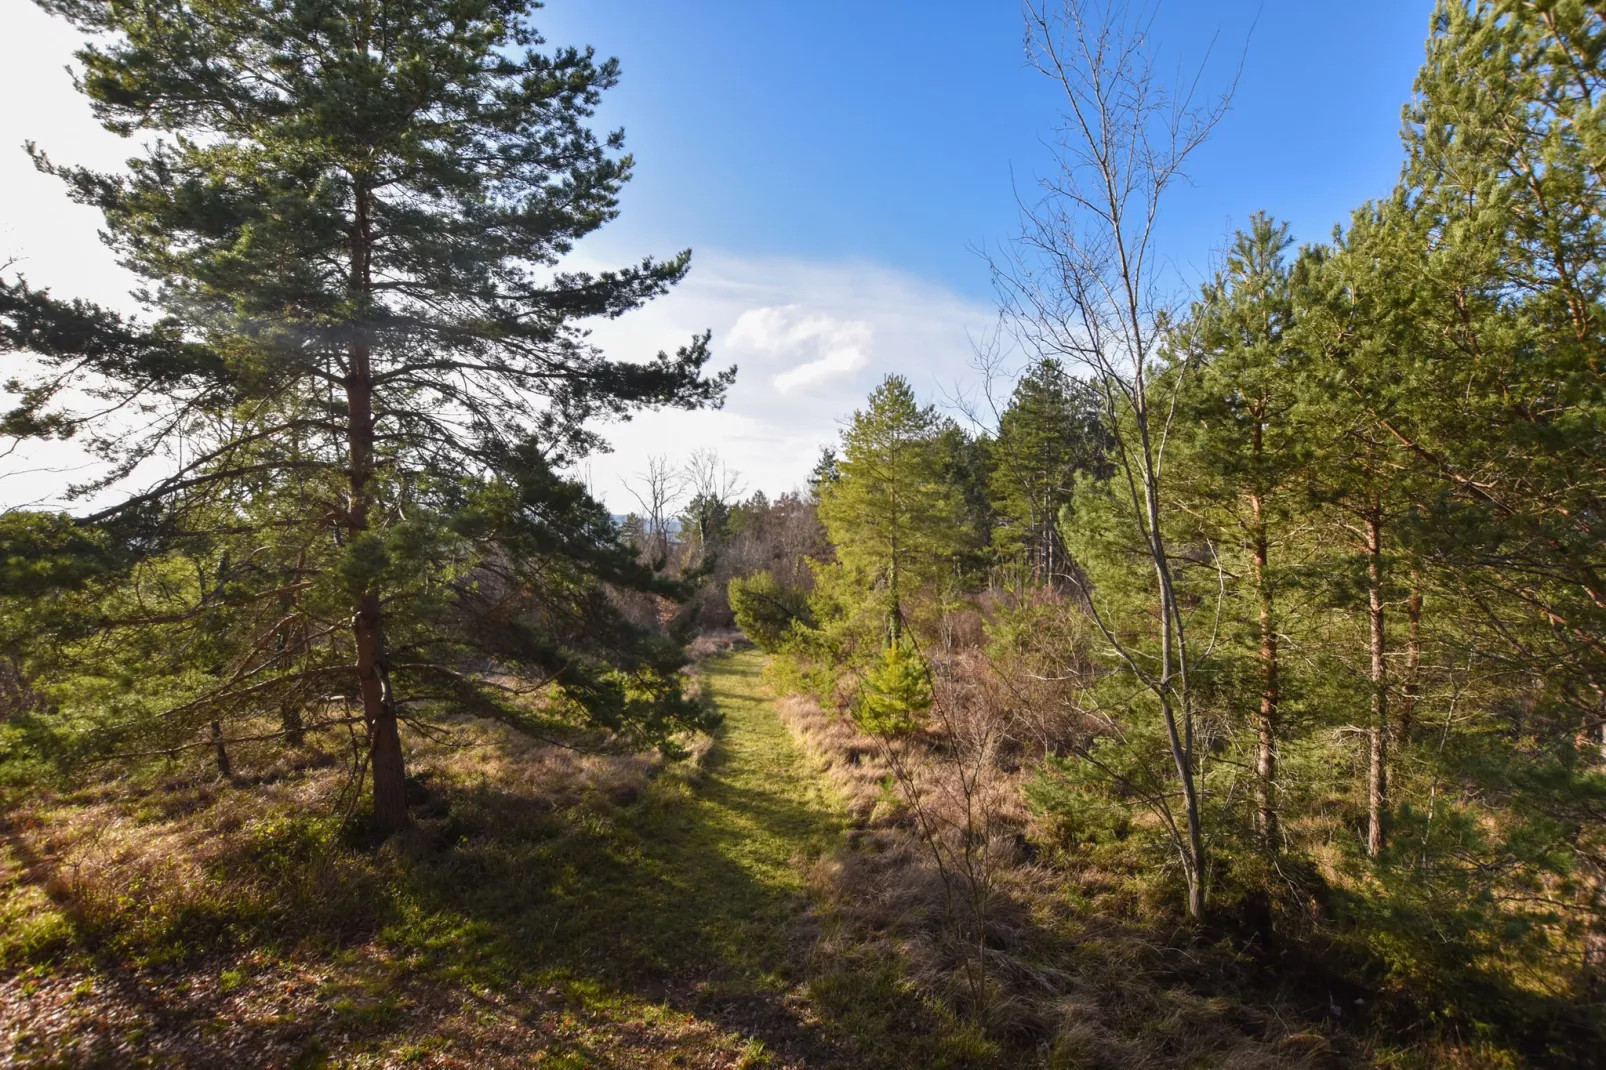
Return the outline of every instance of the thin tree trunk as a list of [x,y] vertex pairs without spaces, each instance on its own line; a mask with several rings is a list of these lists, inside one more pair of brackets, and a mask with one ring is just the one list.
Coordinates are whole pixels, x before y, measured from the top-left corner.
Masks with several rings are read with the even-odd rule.
[[[380,592],[372,584],[359,599],[352,622],[356,651],[356,667],[365,720],[373,794],[374,818],[378,830],[387,835],[404,829],[409,822],[405,797],[405,766],[399,738],[395,701],[389,678]],[[368,339],[359,332],[349,347],[350,366],[345,381],[348,408],[349,480],[348,532],[354,540],[367,532],[373,465],[374,418],[371,355]],[[368,193],[359,180],[354,193],[354,237],[351,269],[353,290],[365,300],[370,288],[368,261]]]
[[1582,949],[1582,978],[1585,999],[1599,1000],[1606,991],[1606,881],[1597,862],[1589,861],[1580,867],[1583,872],[1588,914]]
[[[1202,826],[1190,752],[1178,747],[1174,712],[1171,702],[1162,703],[1183,793],[1187,834],[1187,849],[1183,858],[1187,892],[1187,907],[1189,916],[1196,921],[1203,920],[1205,912],[1204,866],[1205,862],[1202,834]],[[1184,710],[1188,709],[1186,691],[1182,695]]]
[[[304,742],[304,728],[300,698],[293,694],[281,699],[280,705],[281,726],[286,744],[293,747],[300,747]],[[281,655],[297,640],[288,638],[281,633],[279,637],[279,644]]]
[[1269,852],[1277,850],[1278,826],[1275,792],[1277,758],[1276,735],[1280,696],[1278,647],[1266,577],[1269,553],[1260,495],[1251,498],[1255,519],[1254,573],[1259,605],[1260,653],[1262,687],[1257,729],[1256,771],[1257,775],[1257,830]]
[[[1194,774],[1191,698],[1187,673],[1187,649],[1183,623],[1160,525],[1159,483],[1149,439],[1147,413],[1140,365],[1134,409],[1142,453],[1140,473],[1143,485],[1144,509],[1148,525],[1147,540],[1159,587],[1162,622],[1159,682],[1157,689],[1167,730],[1168,739],[1183,796],[1187,836],[1183,856],[1189,916],[1202,921],[1205,910],[1204,888],[1205,866],[1201,818]],[[1179,700],[1181,727],[1179,736]]]
[[1049,588],[1054,586],[1057,572],[1056,547],[1057,535],[1056,522],[1050,510],[1045,516],[1043,537],[1044,541],[1043,553],[1044,567],[1044,574],[1039,586]]
[[[288,746],[297,747],[303,745],[305,739],[301,697],[293,693],[281,701],[281,723]],[[301,618],[295,617],[279,637],[280,651],[286,654],[286,664],[280,667],[289,669],[298,655],[304,655],[307,638],[305,624]],[[284,610],[287,617],[301,600],[299,592],[285,597]],[[305,550],[297,555],[295,579],[300,580],[305,564]]]
[[1366,521],[1368,564],[1371,673],[1371,717],[1368,733],[1370,747],[1368,785],[1368,855],[1376,859],[1387,845],[1385,824],[1388,801],[1387,758],[1388,713],[1382,574],[1382,524],[1380,503],[1374,500]]
[[281,703],[281,723],[286,743],[291,746],[298,747],[305,742],[304,727],[301,707],[298,701],[291,699]]
[[213,720],[210,724],[210,736],[215,748],[217,763],[220,776],[226,779],[232,777],[232,766],[226,748],[219,720]]
[[[1593,725],[1586,719],[1578,738],[1578,745],[1581,751],[1594,746],[1602,762],[1606,764],[1606,686],[1599,681],[1594,673],[1586,667],[1584,671],[1587,681],[1597,697],[1598,721]],[[1521,736],[1521,722],[1519,721],[1515,732],[1516,736]],[[1537,688],[1542,688],[1543,680],[1539,679],[1535,683]]]
[[[1579,852],[1588,919],[1583,937],[1582,958],[1583,993],[1586,1000],[1599,1001],[1606,992],[1606,863],[1594,852]],[[1602,760],[1606,762],[1606,694],[1591,676],[1591,683],[1598,692],[1603,716],[1601,725],[1597,733],[1583,732],[1579,743],[1586,748],[1593,740],[1599,748]]]
[[889,596],[890,600],[889,621],[890,645],[896,647],[901,644],[902,626],[901,605],[899,587],[898,546],[894,540],[891,547],[889,567]]

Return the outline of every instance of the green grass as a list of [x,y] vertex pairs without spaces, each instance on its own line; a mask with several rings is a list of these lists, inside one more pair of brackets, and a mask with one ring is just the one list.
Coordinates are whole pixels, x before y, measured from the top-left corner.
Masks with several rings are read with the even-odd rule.
[[[280,1064],[337,1066],[378,1060],[442,1066],[484,1050],[501,1052],[511,1063],[582,1067],[731,1066],[956,1066],[988,1064],[988,1046],[905,985],[887,945],[819,951],[815,937],[833,926],[829,904],[809,902],[809,872],[821,855],[845,849],[846,813],[813,761],[795,743],[772,706],[757,652],[715,658],[700,667],[724,721],[701,761],[670,762],[623,792],[610,764],[587,789],[556,785],[540,759],[522,759],[493,776],[475,755],[502,751],[417,750],[415,768],[432,772],[417,831],[369,854],[350,848],[329,808],[276,804],[254,789],[199,780],[139,792],[111,785],[29,811],[37,827],[88,835],[111,799],[133,836],[180,837],[216,848],[205,860],[167,871],[171,849],[154,847],[156,870],[135,870],[68,897],[46,895],[49,859],[36,854],[3,896],[0,963],[40,972],[39,1015],[59,982],[70,1021],[93,1021],[101,995],[148,985],[162,990],[170,1010],[126,1027],[158,1039],[175,1028],[199,1039],[189,1058],[203,1063],[225,1045],[280,1043]],[[63,1041],[24,1018],[0,1022],[27,1037],[35,1057]],[[27,853],[40,841],[12,834],[3,849]],[[308,775],[338,785],[339,769],[326,764]]]
[[535,970],[542,982],[572,981],[587,990],[694,976],[737,993],[778,990],[791,981],[791,923],[803,907],[805,868],[837,840],[843,820],[763,697],[757,656],[739,653],[707,667],[715,700],[726,719],[700,777],[667,773],[639,803],[585,813],[576,827],[561,828],[547,814],[520,814],[518,802],[485,787],[459,805],[468,825],[500,823],[507,827],[493,837],[471,835],[449,863],[423,871],[404,893],[401,914],[385,933],[400,948],[440,955],[469,982],[500,983]]
[[[549,785],[479,776],[472,758],[441,754],[418,832],[367,856],[341,846],[339,824],[327,813],[272,807],[250,791],[204,784],[164,811],[154,796],[131,792],[117,804],[143,834],[225,828],[222,851],[184,881],[138,875],[64,902],[41,891],[49,859],[31,858],[28,877],[5,889],[0,960],[53,975],[122,984],[129,973],[149,975],[200,1023],[229,1015],[221,1001],[257,1000],[267,1006],[294,982],[296,1009],[268,1009],[248,1028],[317,1034],[304,1050],[308,1066],[383,1055],[428,1064],[436,1051],[471,1050],[489,1034],[540,1053],[548,1066],[703,1065],[717,1053],[721,1065],[771,1066],[776,1048],[819,1054],[832,1045],[794,1009],[806,1001],[807,934],[797,926],[807,907],[807,869],[841,841],[843,816],[767,701],[758,654],[742,653],[716,659],[704,668],[724,722],[702,763],[668,763],[646,789],[614,797],[607,784],[583,798],[553,796]],[[66,830],[97,812],[69,796],[42,812],[39,819]],[[312,985],[293,979],[290,964],[320,976]],[[445,1007],[451,1020],[445,1028],[430,1016]]]
[[[796,744],[771,703],[756,652],[705,661],[700,669],[725,720],[702,760],[662,763],[648,779],[643,758],[625,756],[578,767],[481,724],[476,748],[415,747],[412,768],[429,776],[416,831],[369,852],[349,845],[332,805],[343,774],[335,763],[310,760],[274,788],[143,770],[144,780],[108,780],[66,796],[8,796],[0,822],[0,1062],[9,1065],[235,1065],[242,1050],[278,1066],[540,1066],[580,1068],[763,1067],[943,1068],[1114,1064],[1139,1049],[1195,1066],[1238,1041],[1233,1006],[1195,994],[1147,929],[1130,933],[1105,918],[1131,912],[1070,896],[1032,932],[1053,967],[1074,974],[1089,1026],[1045,1047],[1034,1033],[988,1032],[956,1015],[930,983],[913,984],[910,967],[928,930],[917,915],[867,922],[855,905],[894,883],[865,856],[845,859],[859,884],[823,878],[812,901],[810,870],[821,856],[849,851],[845,808],[815,761]],[[1232,961],[1218,955],[1195,969],[1211,988],[1238,985]],[[125,850],[143,861],[119,870]]]
[[709,950],[739,975],[759,985],[774,983],[787,965],[787,924],[804,906],[806,868],[824,852],[835,847],[844,825],[843,816],[773,711],[761,681],[761,659],[754,653],[727,656],[707,669],[715,700],[725,719],[703,783],[665,818],[643,853],[638,879],[650,874],[682,892],[678,905],[693,910],[685,922],[696,929]]

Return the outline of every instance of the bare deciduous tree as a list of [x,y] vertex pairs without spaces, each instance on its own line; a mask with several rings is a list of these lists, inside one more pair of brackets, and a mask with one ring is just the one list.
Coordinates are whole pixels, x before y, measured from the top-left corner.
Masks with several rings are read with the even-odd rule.
[[661,568],[668,557],[670,545],[670,519],[686,488],[686,478],[665,455],[650,455],[647,459],[647,469],[636,476],[634,483],[626,482],[626,489],[636,501],[641,510],[643,547],[648,557]]
[[1196,919],[1204,914],[1205,851],[1196,774],[1193,695],[1188,682],[1200,652],[1191,642],[1162,525],[1163,457],[1172,414],[1168,399],[1155,393],[1154,372],[1179,303],[1158,261],[1156,227],[1166,195],[1227,109],[1231,92],[1201,100],[1200,73],[1169,87],[1157,80],[1149,31],[1152,12],[1117,0],[1028,0],[1025,9],[1027,59],[1059,90],[1063,119],[1054,132],[1055,172],[1041,183],[1041,197],[1022,204],[1022,233],[1013,248],[992,263],[1005,311],[1027,350],[1084,370],[1101,393],[1110,434],[1113,486],[1129,508],[1135,535],[1152,563],[1158,600],[1154,617],[1156,653],[1140,652],[1116,632],[1090,591],[1086,592],[1094,622],[1121,661],[1159,704],[1181,800],[1161,795],[1156,809],[1176,847],[1187,883],[1187,910]]
[[694,451],[684,466],[683,473],[684,482],[694,498],[699,497],[727,506],[734,504],[744,492],[745,486],[738,472],[730,468],[716,450],[706,448]]

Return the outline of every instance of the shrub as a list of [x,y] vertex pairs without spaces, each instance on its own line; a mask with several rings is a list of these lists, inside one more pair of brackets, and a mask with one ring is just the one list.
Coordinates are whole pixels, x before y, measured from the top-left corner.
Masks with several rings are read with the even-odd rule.
[[915,716],[930,708],[933,700],[928,666],[918,652],[905,642],[887,646],[879,663],[872,666],[866,678],[858,709],[858,720],[867,731],[881,735],[896,735],[913,730],[917,726]]
[[810,623],[809,610],[804,592],[781,585],[772,573],[766,571],[730,580],[728,587],[728,597],[737,624],[752,642],[767,653],[775,653],[785,641],[795,622]]

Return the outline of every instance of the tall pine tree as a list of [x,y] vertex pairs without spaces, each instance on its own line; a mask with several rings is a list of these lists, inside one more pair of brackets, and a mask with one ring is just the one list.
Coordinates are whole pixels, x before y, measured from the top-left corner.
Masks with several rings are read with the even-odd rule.
[[956,489],[943,478],[941,442],[944,427],[932,407],[919,405],[907,380],[891,374],[876,389],[842,434],[841,453],[833,479],[819,483],[819,515],[842,563],[872,583],[884,602],[889,643],[895,646],[903,639],[906,596],[936,580],[965,542],[961,524],[962,504]]
[[1301,403],[1302,360],[1291,339],[1294,312],[1293,271],[1285,256],[1290,243],[1287,226],[1256,213],[1247,231],[1237,234],[1223,268],[1194,307],[1184,339],[1188,367],[1177,380],[1177,425],[1172,460],[1181,470],[1170,487],[1196,525],[1196,533],[1228,558],[1230,571],[1250,606],[1258,680],[1254,735],[1257,829],[1268,848],[1278,843],[1276,787],[1282,701],[1281,582],[1289,570],[1280,556],[1293,550],[1294,528],[1304,512],[1303,476],[1313,441]]
[[992,444],[991,496],[1000,521],[994,529],[994,548],[1007,561],[1015,563],[1028,581],[1046,586],[1060,583],[1069,564],[1059,526],[1059,514],[1071,501],[1077,473],[1102,474],[1105,447],[1100,398],[1094,386],[1069,376],[1060,362],[1050,357],[1036,361],[1018,382],[1000,419],[997,435]]
[[[191,619],[301,591],[331,601],[324,615],[345,621],[346,641],[323,628],[322,662],[292,671],[349,680],[366,726],[376,819],[387,832],[407,822],[398,718],[413,697],[485,690],[465,665],[486,656],[565,680],[573,695],[609,722],[664,724],[686,715],[670,685],[646,689],[664,701],[645,705],[614,673],[668,664],[608,613],[598,577],[636,587],[653,583],[618,545],[605,512],[553,470],[599,444],[586,421],[644,406],[717,404],[732,373],[706,377],[707,336],[643,364],[609,359],[589,343],[578,320],[623,315],[684,277],[689,254],[595,274],[564,270],[563,255],[613,216],[631,164],[618,133],[599,139],[586,124],[618,68],[572,47],[543,53],[524,0],[40,0],[96,39],[81,52],[81,86],[103,124],[117,133],[157,135],[125,174],[101,174],[34,156],[82,202],[103,210],[109,240],[166,319],[143,329],[10,283],[1,295],[7,343],[34,351],[48,370],[6,422],[12,432],[64,435],[97,426],[56,406],[64,387],[91,378],[131,410],[150,409],[141,433],[103,422],[95,443],[114,465],[109,482],[158,457],[170,473],[142,492],[82,520],[140,534],[144,549],[204,544],[223,578],[239,566],[220,540],[294,528],[317,553],[294,552],[246,592],[219,581],[188,592]],[[266,635],[251,635],[201,698],[216,707],[270,691],[293,670]],[[566,640],[586,636],[584,655]]]

